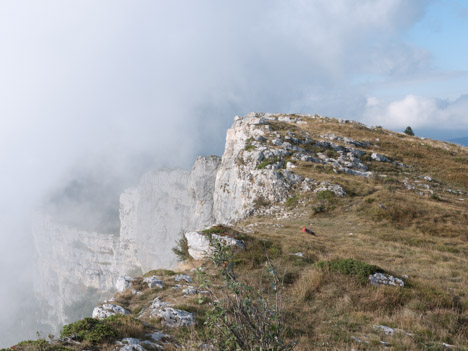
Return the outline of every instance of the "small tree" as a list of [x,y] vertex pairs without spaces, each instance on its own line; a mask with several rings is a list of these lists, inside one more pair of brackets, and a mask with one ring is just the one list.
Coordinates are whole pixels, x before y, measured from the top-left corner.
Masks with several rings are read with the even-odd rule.
[[412,136],[414,136],[414,133],[411,127],[409,125],[404,131],[405,134]]
[[296,342],[289,342],[285,340],[285,326],[283,322],[281,294],[281,286],[275,267],[268,261],[266,265],[266,269],[269,279],[269,289],[261,288],[257,289],[239,281],[234,271],[234,258],[230,247],[224,245],[218,240],[212,239],[211,243],[213,250],[211,257],[212,262],[219,268],[224,285],[219,294],[211,288],[210,283],[203,272],[199,271],[199,276],[203,286],[209,291],[214,301],[213,308],[208,315],[205,323],[210,331],[211,340],[217,349],[233,351],[289,351],[295,348]]

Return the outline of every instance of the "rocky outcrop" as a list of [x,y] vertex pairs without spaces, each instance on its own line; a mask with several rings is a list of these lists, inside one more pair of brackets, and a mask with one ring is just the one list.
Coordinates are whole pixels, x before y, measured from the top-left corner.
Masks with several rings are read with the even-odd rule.
[[271,203],[284,202],[288,198],[292,188],[300,183],[303,178],[289,170],[283,169],[285,156],[291,153],[283,147],[275,147],[283,144],[280,138],[271,139],[271,146],[266,143],[269,138],[264,137],[270,130],[269,122],[263,115],[251,114],[245,117],[236,117],[232,128],[227,131],[225,150],[219,171],[216,176],[214,199],[214,215],[218,223],[229,223],[251,215],[260,203]]

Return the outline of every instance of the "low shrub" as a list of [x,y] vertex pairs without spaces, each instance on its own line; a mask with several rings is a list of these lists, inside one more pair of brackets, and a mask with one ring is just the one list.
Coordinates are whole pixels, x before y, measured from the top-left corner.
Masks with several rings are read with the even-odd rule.
[[110,342],[115,340],[118,336],[118,332],[110,324],[108,320],[100,320],[92,318],[86,318],[64,326],[61,332],[61,337],[65,337],[76,336],[77,341],[87,341],[93,343]]
[[380,272],[385,272],[381,268],[357,260],[351,259],[344,259],[340,258],[329,261],[320,261],[315,265],[323,270],[327,270],[331,272],[354,276],[362,283],[366,283],[368,279],[369,275]]

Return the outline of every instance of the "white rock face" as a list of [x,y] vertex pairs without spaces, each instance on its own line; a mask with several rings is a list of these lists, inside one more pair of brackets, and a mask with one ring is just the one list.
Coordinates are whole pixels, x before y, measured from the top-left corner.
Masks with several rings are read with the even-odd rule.
[[[227,132],[224,154],[216,178],[213,209],[216,222],[225,224],[234,222],[252,214],[259,203],[270,202],[272,203],[286,201],[292,187],[301,182],[301,177],[288,170],[284,170],[281,162],[274,163],[275,159],[284,156],[289,152],[284,149],[270,148],[260,146],[250,150],[246,149],[249,140],[255,140],[264,135],[268,129],[268,121],[257,114],[251,114],[242,118],[236,118],[232,127]],[[272,161],[263,170],[259,165],[265,158]],[[278,138],[274,140],[274,145],[278,145],[282,142]]]
[[115,285],[118,292],[122,292],[131,287],[133,278],[132,278],[128,276],[120,276],[117,280],[116,285]]
[[73,310],[75,303],[82,307],[83,303],[90,304],[88,310],[78,311],[84,315],[91,313],[94,304],[110,295],[109,292],[113,290],[119,276],[128,272],[140,272],[139,263],[126,250],[131,252],[133,248],[130,244],[123,248],[118,236],[114,234],[105,234],[87,231],[54,222],[50,216],[44,215],[38,215],[34,220],[32,230],[35,248],[35,260],[34,291],[36,297],[46,310],[41,314],[42,322],[51,325],[54,333],[63,324],[70,322],[67,311]]
[[[198,157],[191,171],[177,170],[165,170],[150,172],[143,176],[138,186],[126,190],[120,197],[120,233],[105,233],[91,232],[56,222],[48,214],[38,214],[33,223],[33,235],[36,255],[35,294],[44,306],[43,322],[52,325],[51,331],[57,332],[61,325],[70,322],[66,311],[73,310],[73,306],[85,298],[88,303],[94,304],[106,297],[115,287],[119,292],[129,288],[130,279],[118,279],[127,274],[136,275],[155,268],[171,267],[177,263],[172,250],[181,230],[193,230],[212,225],[215,221],[212,210],[215,175],[221,160],[218,156]],[[80,310],[83,317],[92,310],[91,305],[89,311]]]
[[191,171],[179,170],[163,170],[149,172],[143,176],[138,186],[124,192],[121,197],[121,238],[136,242],[136,256],[144,271],[156,268],[170,268],[176,264],[176,258],[172,251],[181,230],[192,230],[205,227],[215,222],[212,210],[213,204],[213,193],[215,176],[220,163],[220,158],[215,156],[197,158]]

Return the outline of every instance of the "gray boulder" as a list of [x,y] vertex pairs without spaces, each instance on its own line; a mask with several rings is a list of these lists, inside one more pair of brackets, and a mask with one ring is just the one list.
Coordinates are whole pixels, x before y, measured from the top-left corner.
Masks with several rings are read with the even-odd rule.
[[104,304],[100,307],[95,307],[92,313],[92,317],[95,318],[100,319],[104,319],[110,316],[118,314],[129,315],[130,313],[129,311],[122,307],[117,305],[111,304]]
[[144,278],[143,281],[148,284],[148,287],[151,288],[157,287],[159,288],[163,288],[163,281],[158,278],[157,276],[153,275],[154,276]]

